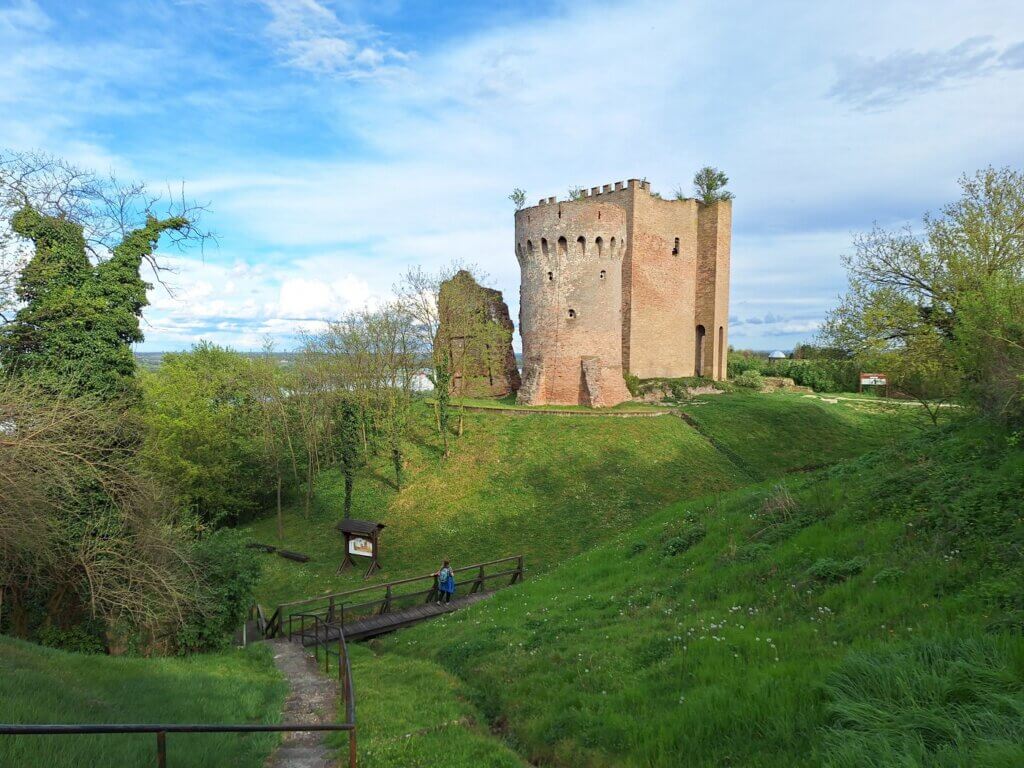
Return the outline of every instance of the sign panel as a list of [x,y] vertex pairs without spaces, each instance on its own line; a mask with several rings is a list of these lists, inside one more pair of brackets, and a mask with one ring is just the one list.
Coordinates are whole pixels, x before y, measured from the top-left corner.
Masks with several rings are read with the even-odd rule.
[[885,374],[875,373],[860,373],[860,382],[861,386],[887,386],[887,378]]
[[362,537],[352,536],[349,540],[349,553],[352,555],[368,557],[373,557],[373,541]]

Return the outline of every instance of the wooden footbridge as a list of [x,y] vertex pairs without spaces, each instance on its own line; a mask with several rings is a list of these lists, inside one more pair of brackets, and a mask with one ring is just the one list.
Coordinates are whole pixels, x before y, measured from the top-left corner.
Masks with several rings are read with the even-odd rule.
[[448,604],[438,602],[439,594],[436,574],[428,574],[282,604],[277,606],[269,618],[260,621],[263,636],[298,638],[307,646],[338,639],[341,634],[348,641],[364,640],[446,614],[480,601],[498,589],[518,583],[525,577],[523,554],[453,569],[457,584],[457,592]]

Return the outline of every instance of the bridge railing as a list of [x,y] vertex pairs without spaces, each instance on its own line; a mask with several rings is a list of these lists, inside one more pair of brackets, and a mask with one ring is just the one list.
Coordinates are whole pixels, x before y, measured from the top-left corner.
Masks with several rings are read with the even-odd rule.
[[[280,604],[266,621],[266,637],[300,634],[303,626],[315,617],[325,624],[341,628],[347,623],[363,618],[433,601],[438,597],[437,573],[431,573],[324,595],[309,599]],[[452,569],[459,589],[464,595],[496,589],[506,585],[498,580],[507,580],[508,586],[522,581],[525,575],[524,556],[521,554]]]

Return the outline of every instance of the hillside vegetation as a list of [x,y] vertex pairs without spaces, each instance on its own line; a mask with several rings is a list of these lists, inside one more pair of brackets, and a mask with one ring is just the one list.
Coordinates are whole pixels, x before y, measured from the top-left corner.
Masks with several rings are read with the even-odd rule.
[[[396,493],[384,458],[363,469],[356,482],[352,516],[386,522],[382,538],[383,572],[373,579],[385,580],[435,569],[444,556],[462,565],[525,552],[530,570],[537,573],[620,533],[671,502],[734,489],[760,478],[858,455],[915,429],[906,416],[895,418],[885,410],[783,395],[736,395],[711,397],[687,407],[699,424],[714,433],[716,446],[676,415],[641,418],[465,414],[465,434],[455,443],[451,457],[442,460],[428,409],[421,405],[405,489]],[[341,517],[343,480],[340,472],[329,470],[319,476],[313,512],[308,519],[297,505],[286,512],[283,542],[276,539],[276,521],[269,516],[243,529],[255,540],[306,553],[313,559],[304,565],[266,554],[259,598],[268,605],[362,584],[361,573],[335,574],[342,555],[341,537],[333,527]]]
[[[244,651],[196,655],[186,658],[134,658],[64,652],[0,636],[0,723],[182,723],[191,722],[224,723],[278,722],[287,686],[273,667],[269,647],[252,646]],[[0,736],[0,765],[80,768],[84,766],[155,766],[155,735],[64,736]],[[171,734],[167,735],[168,764],[179,768],[209,766],[260,766],[279,739],[278,734],[210,734]]]
[[[356,658],[355,679],[371,679],[397,657],[438,667],[433,676],[456,680],[436,693],[465,697],[493,729],[494,757],[450,765],[504,766],[507,747],[534,764],[562,766],[939,766],[1009,766],[1024,763],[1024,598],[1024,529],[1020,501],[1024,488],[1024,452],[1012,435],[949,428],[835,467],[670,506],[607,543],[447,619],[407,630],[375,644],[376,659]],[[434,766],[444,753],[435,732],[409,736],[400,756],[367,743],[367,766]],[[463,724],[440,724],[456,742]]]

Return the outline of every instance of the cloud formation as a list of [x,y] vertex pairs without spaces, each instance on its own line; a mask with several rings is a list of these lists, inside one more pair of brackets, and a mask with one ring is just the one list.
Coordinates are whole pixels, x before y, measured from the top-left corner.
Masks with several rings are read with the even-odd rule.
[[1009,46],[1000,51],[990,36],[969,37],[948,49],[934,49],[922,52],[897,51],[881,57],[849,57],[839,62],[837,78],[829,91],[831,97],[861,109],[876,109],[896,104],[926,93],[959,85],[1003,69],[1024,69],[1024,42]]
[[342,23],[334,11],[317,0],[261,0],[272,17],[266,28],[266,34],[289,66],[312,73],[358,79],[376,77],[397,71],[410,55],[382,43],[379,31],[367,25]]

